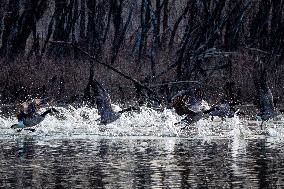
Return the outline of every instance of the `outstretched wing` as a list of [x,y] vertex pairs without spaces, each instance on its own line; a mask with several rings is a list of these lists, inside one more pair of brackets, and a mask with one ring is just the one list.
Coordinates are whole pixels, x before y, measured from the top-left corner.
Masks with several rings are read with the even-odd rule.
[[198,100],[194,98],[193,98],[189,100],[192,100],[187,104],[187,108],[191,111],[195,113],[197,113],[205,111],[211,108],[209,106],[207,102],[208,101],[202,100]]
[[191,96],[190,91],[189,91],[184,90],[179,92],[174,96],[173,96],[171,100],[172,104],[173,107],[178,115],[185,115],[189,113],[189,111],[187,107],[188,98]]
[[267,80],[267,74],[265,70],[262,71],[262,72],[259,80],[255,81],[256,91],[257,106],[259,109],[260,110],[259,115],[260,117],[261,115],[262,119],[269,119],[269,118],[274,116],[275,112],[273,101],[273,96],[271,91],[268,85]]
[[36,113],[39,108],[39,104],[38,106],[34,101],[26,101],[28,102],[21,103],[20,106],[20,113],[25,114],[28,116],[32,116],[35,112]]
[[95,80],[93,80],[91,85],[96,99],[96,103],[98,110],[98,112],[101,117],[101,122],[103,123],[107,123],[111,122],[115,120],[121,115],[113,111],[111,104],[111,100],[110,96],[100,83]]
[[47,104],[49,100],[48,98],[43,98],[45,99],[36,99],[22,103],[20,105],[20,112],[17,116],[20,121],[23,118],[31,117],[39,110],[41,106]]

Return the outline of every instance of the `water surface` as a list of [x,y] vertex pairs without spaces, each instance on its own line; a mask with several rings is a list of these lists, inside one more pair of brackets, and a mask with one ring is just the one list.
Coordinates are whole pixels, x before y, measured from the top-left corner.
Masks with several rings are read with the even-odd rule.
[[77,109],[71,107],[67,109],[61,109],[62,115],[49,116],[37,127],[35,132],[24,131],[19,133],[9,128],[16,120],[12,117],[0,117],[0,167],[0,188],[7,188],[284,188],[284,165],[283,118],[281,117],[265,124],[264,131],[259,131],[259,123],[255,121],[243,120],[236,117],[231,119],[219,120],[204,119],[186,129],[181,129],[181,125],[175,125],[181,118],[168,109],[160,112],[145,108],[142,112],[125,115],[115,122],[107,126],[99,125],[97,121],[97,110],[85,108]]
[[29,187],[40,188],[52,188],[56,187],[73,188],[152,188],[200,188],[205,187],[228,188],[284,188],[284,157],[282,144],[273,145],[265,139],[249,140],[240,141],[225,139],[208,141],[200,140],[169,138],[154,139],[100,138],[95,139],[38,141],[32,137],[28,136],[14,140],[1,140],[1,154],[0,183],[2,188],[25,188]]

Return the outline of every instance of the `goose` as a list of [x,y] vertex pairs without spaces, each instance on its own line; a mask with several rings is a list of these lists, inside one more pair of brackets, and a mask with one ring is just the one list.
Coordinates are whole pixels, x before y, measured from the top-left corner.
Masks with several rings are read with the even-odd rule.
[[111,98],[109,94],[103,87],[99,82],[94,79],[92,79],[91,86],[93,90],[97,108],[98,109],[98,113],[100,116],[100,124],[104,124],[105,125],[115,121],[121,117],[122,113],[135,110],[139,110],[138,109],[134,107],[130,107],[117,112],[114,111],[111,104]]
[[209,105],[208,105],[207,101],[203,100],[202,98],[202,94],[200,89],[196,89],[194,92],[191,90],[183,90],[179,92],[172,99],[172,105],[178,115],[183,116],[181,115],[186,115],[186,117],[181,121],[185,121],[189,124],[191,124],[198,121],[204,116],[203,112],[209,109]]
[[218,117],[222,119],[226,118],[230,118],[234,117],[235,113],[237,115],[245,115],[244,113],[238,110],[236,110],[235,106],[241,104],[241,93],[240,88],[237,88],[234,81],[227,81],[224,86],[223,88],[224,92],[224,95],[220,102],[214,105],[208,110],[204,111],[205,114],[212,116],[212,121],[214,116]]
[[237,113],[241,113],[240,112],[235,110],[234,107],[231,106],[227,103],[223,103],[225,104],[221,104],[217,105],[219,104],[213,106],[209,109],[203,112],[205,114],[212,116],[212,121],[214,116],[219,117],[222,119],[226,118],[230,118],[235,117],[233,116]]
[[262,69],[260,75],[259,79],[257,79],[255,78],[254,82],[256,90],[256,105],[259,111],[257,114],[256,118],[261,121],[262,121],[260,126],[262,131],[262,126],[264,122],[279,115],[280,113],[280,111],[275,108],[273,100],[273,96],[270,88],[269,87],[267,80],[267,71],[264,69]]
[[198,121],[202,118],[208,116],[212,116],[211,120],[215,116],[219,117],[223,119],[226,118],[230,118],[234,117],[235,114],[242,114],[244,113],[235,110],[233,105],[231,105],[228,103],[224,103],[215,105],[211,107],[208,105],[207,101],[203,100],[202,97],[200,89],[197,89],[194,94],[191,90],[185,90],[181,91],[172,98],[172,105],[178,115],[183,116],[181,115],[186,115],[186,117],[181,121],[185,121],[189,124],[191,124]]
[[35,131],[35,129],[29,127],[32,127],[39,124],[39,123],[43,121],[46,115],[54,112],[58,112],[56,109],[52,108],[51,108],[40,114],[39,115],[38,111],[40,108],[42,106],[48,103],[49,99],[47,98],[43,99],[36,99],[22,103],[20,105],[20,111],[17,115],[18,123],[11,126],[11,128],[15,129],[19,129],[17,130],[18,132],[22,131],[22,129],[26,130]]

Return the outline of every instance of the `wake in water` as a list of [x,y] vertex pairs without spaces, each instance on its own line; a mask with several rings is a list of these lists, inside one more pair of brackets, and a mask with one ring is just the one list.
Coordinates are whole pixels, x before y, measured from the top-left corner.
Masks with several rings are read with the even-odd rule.
[[[91,108],[86,106],[78,108],[77,109],[70,105],[67,107],[54,107],[61,113],[51,116],[46,116],[46,119],[36,126],[36,131],[34,132],[25,131],[18,133],[14,130],[10,128],[12,124],[16,122],[16,118],[11,116],[7,118],[0,116],[0,138],[12,138],[19,135],[30,135],[39,137],[54,138],[71,138],[75,137],[84,138],[101,136],[106,137],[168,137],[189,138],[193,139],[200,138],[226,138],[230,139],[231,137],[252,138],[267,136],[272,137],[278,140],[282,140],[284,133],[284,117],[280,115],[274,119],[269,121],[264,125],[265,135],[258,129],[261,122],[242,119],[237,116],[231,118],[227,118],[223,120],[219,118],[214,118],[212,122],[211,117],[203,118],[197,122],[186,127],[186,129],[180,129],[186,125],[179,124],[175,124],[181,121],[182,117],[177,115],[172,109],[155,110],[147,107],[141,107],[140,112],[131,112],[122,114],[120,118],[113,122],[107,125],[100,124],[98,110],[95,108]],[[113,108],[116,112],[121,110],[118,105],[113,105]],[[41,111],[45,111],[44,107]]]

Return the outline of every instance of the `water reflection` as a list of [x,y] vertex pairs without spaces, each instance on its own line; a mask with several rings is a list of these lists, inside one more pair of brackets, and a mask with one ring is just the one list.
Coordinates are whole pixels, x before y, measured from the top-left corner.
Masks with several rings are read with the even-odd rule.
[[251,140],[245,140],[240,138],[224,139],[207,141],[203,140],[191,140],[170,138],[152,139],[121,139],[117,138],[109,139],[100,138],[89,140],[57,140],[41,141],[32,137],[24,137],[13,140],[1,140],[0,184],[4,188],[24,188],[28,187],[39,188],[88,188],[92,187],[99,188],[147,188],[155,186],[155,188],[206,188],[210,187],[219,188],[284,188],[283,176],[284,172],[283,144],[272,144],[265,139]]

